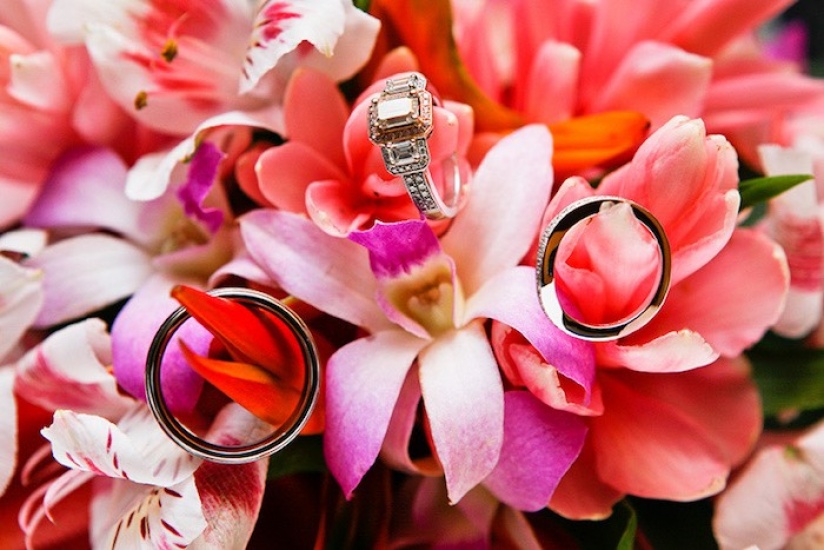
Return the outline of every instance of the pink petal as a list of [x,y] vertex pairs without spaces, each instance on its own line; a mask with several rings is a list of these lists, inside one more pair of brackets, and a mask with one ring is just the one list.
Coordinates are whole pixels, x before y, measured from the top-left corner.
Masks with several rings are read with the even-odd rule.
[[16,363],[15,392],[23,398],[48,410],[67,409],[101,416],[116,422],[135,402],[119,392],[115,378],[109,370],[111,366],[111,342],[104,322],[98,319],[87,319],[54,332],[38,346],[30,351]]
[[579,67],[582,53],[576,48],[567,43],[547,41],[537,51],[526,82],[526,96],[524,110],[530,120],[548,124],[571,118],[575,109],[578,89]]
[[256,167],[260,191],[269,202],[280,209],[298,213],[306,213],[306,190],[311,183],[323,180],[347,181],[348,177],[334,164],[308,144],[298,141],[291,141],[282,145],[270,148],[261,154]]
[[326,389],[326,423],[324,445],[327,464],[346,495],[350,497],[363,476],[377,458],[396,402],[407,372],[415,358],[427,342],[401,331],[381,331],[367,338],[357,340],[339,349],[330,359],[327,366]]
[[[339,168],[345,167],[345,160],[342,142],[344,127],[349,114],[349,108],[343,96],[332,79],[322,73],[306,69],[297,69],[293,75],[286,89],[283,102],[284,118],[288,139],[302,143],[311,147]],[[322,114],[317,110],[322,108]]]
[[[160,325],[179,305],[169,294],[174,285],[188,281],[171,279],[161,275],[156,275],[149,279],[126,304],[119,313],[112,326],[112,358],[114,373],[118,383],[123,389],[139,400],[145,401],[145,365],[150,345]],[[167,404],[173,412],[187,412],[192,410],[197,402],[203,385],[203,379],[193,371],[183,356],[178,342],[182,339],[193,352],[202,355],[207,355],[212,336],[202,326],[194,322],[186,322],[171,340],[164,355],[161,374],[161,383]]]
[[420,367],[420,380],[425,408],[438,458],[443,465],[450,502],[455,504],[472,488],[482,481],[493,469],[499,458],[503,437],[504,400],[502,384],[494,356],[480,324],[472,324],[441,336],[421,352],[419,359]]
[[665,333],[654,337],[650,334],[652,329],[644,326],[644,336],[637,333],[616,342],[609,342],[598,346],[598,364],[604,366],[622,366],[639,372],[660,373],[673,373],[687,371],[707,365],[718,358],[719,354],[699,333],[685,329]]
[[775,323],[782,311],[789,280],[784,254],[776,244],[761,234],[750,230],[739,229],[733,235],[728,245],[702,269],[672,288],[668,301],[653,321],[638,333],[639,340],[649,335],[687,329],[699,333],[716,352],[728,357],[737,356],[760,339],[769,327]]
[[342,2],[335,0],[314,1],[308,0],[268,0],[259,7],[255,18],[254,27],[246,54],[240,88],[241,92],[247,92],[256,86],[261,77],[277,65],[278,61],[286,54],[297,48],[300,43],[306,41],[327,57],[333,54],[337,40],[344,31],[345,14]]
[[505,394],[504,440],[499,461],[492,473],[483,482],[502,502],[520,510],[535,511],[545,508],[560,480],[581,451],[587,430],[586,424],[580,417],[553,409],[538,401],[527,392],[511,391]]
[[124,240],[102,234],[86,234],[61,241],[44,249],[39,255],[26,262],[27,266],[42,269],[45,275],[43,283],[45,294],[45,302],[35,322],[35,327],[46,327],[70,320],[100,309],[132,294],[152,273],[149,255]]
[[40,310],[44,300],[43,291],[43,274],[41,270],[26,268],[0,255],[0,362],[17,343],[20,338],[35,320]]
[[54,55],[48,51],[39,51],[29,54],[13,54],[9,56],[9,72],[6,90],[10,96],[27,105],[46,112],[51,112],[59,115],[69,107],[69,90],[67,90],[63,79],[54,77],[61,70]]
[[721,359],[710,366],[678,374],[648,374],[622,370],[611,371],[599,379],[603,387],[604,415],[591,419],[591,437],[599,476],[619,491],[644,497],[672,500],[693,500],[717,493],[724,487],[729,471],[749,453],[762,427],[758,394],[750,378],[747,364],[741,358],[736,361]]
[[587,439],[586,443],[577,459],[561,480],[553,495],[549,505],[550,509],[564,517],[576,520],[602,520],[608,518],[612,513],[614,505],[625,495],[612,487],[600,478],[596,465],[591,439]]
[[[79,490],[93,478],[92,473],[71,470],[63,474],[53,482],[35,489],[22,505],[18,517],[18,523],[25,536],[26,545],[34,548],[37,544],[62,543],[77,536],[87,535],[87,525],[89,520],[88,507],[89,492]],[[59,517],[55,512],[57,504],[62,504]],[[47,517],[50,522],[43,522]]]
[[525,266],[507,270],[487,282],[480,290],[467,301],[465,319],[486,318],[494,319],[512,327],[525,337],[540,353],[544,360],[579,387],[579,391],[583,394],[580,401],[585,405],[589,404],[595,376],[595,356],[592,344],[565,334],[558,329],[546,316],[540,306],[535,288],[535,279],[534,270]]
[[550,136],[544,127],[532,126],[520,130],[501,140],[486,156],[478,169],[472,184],[472,197],[442,239],[442,247],[455,261],[465,294],[469,297],[482,286],[484,282],[504,269],[517,265],[532,245],[552,186],[551,154],[553,145]]
[[[824,436],[824,426],[819,423],[794,442],[781,446],[771,445],[759,451],[727,489],[718,499],[713,524],[714,532],[722,549],[742,548],[755,543],[762,548],[779,548],[814,524],[824,511],[824,458],[822,440]],[[799,543],[798,548],[815,548],[814,538],[808,547]],[[794,541],[789,547],[795,548],[800,541]]]
[[43,191],[25,217],[25,223],[30,226],[48,228],[73,227],[97,227],[111,230],[132,237],[140,232],[139,218],[141,211],[141,205],[130,200],[124,194],[124,185],[128,167],[113,151],[101,148],[76,149],[65,155],[53,166]]
[[0,449],[0,497],[4,494],[10,483],[16,470],[18,445],[17,436],[17,411],[16,402],[13,391],[14,387],[15,371],[9,367],[1,367],[0,372],[0,440],[6,442]]
[[121,481],[110,485],[108,489],[95,491],[91,504],[91,539],[108,548],[126,547],[186,548],[207,528],[207,522],[201,509],[201,504],[194,478],[188,477],[178,484],[164,488],[141,485]]
[[362,199],[359,192],[349,181],[331,180],[325,180],[312,182],[306,190],[306,207],[309,217],[324,231],[332,236],[344,237],[364,226],[372,219],[377,217],[370,206],[361,203]]
[[791,4],[791,0],[701,0],[688,4],[663,33],[665,39],[687,50],[703,55],[713,55],[733,39],[776,16],[786,7]]
[[395,469],[409,473],[418,474],[439,475],[443,471],[433,458],[429,456],[415,460],[410,456],[409,445],[413,430],[418,420],[418,409],[421,399],[421,393],[418,369],[413,365],[406,376],[389,422],[381,450],[380,457],[387,465]]
[[306,219],[283,212],[259,210],[248,214],[240,220],[243,239],[250,254],[260,266],[285,290],[296,297],[336,317],[375,332],[390,325],[374,301],[376,285],[368,263],[367,252],[357,244],[328,235]]
[[218,168],[225,155],[213,144],[209,142],[202,142],[190,160],[186,181],[176,190],[176,195],[184,207],[184,211],[187,216],[202,223],[211,234],[215,234],[222,224],[224,219],[223,212],[218,208],[204,206],[204,202],[212,187],[218,174]]
[[667,44],[652,42],[640,42],[627,52],[597,100],[588,110],[595,112],[618,110],[629,110],[641,112],[650,119],[653,128],[658,128],[676,115],[698,116],[701,112],[712,74],[712,60],[698,56]]

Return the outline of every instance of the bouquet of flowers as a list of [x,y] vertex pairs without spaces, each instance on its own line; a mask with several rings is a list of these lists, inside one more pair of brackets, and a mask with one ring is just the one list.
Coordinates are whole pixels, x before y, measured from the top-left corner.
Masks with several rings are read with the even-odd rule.
[[824,182],[824,84],[805,70],[805,27],[778,18],[791,0],[117,0],[6,0],[0,16],[0,356],[0,507],[2,548],[336,548],[809,549],[824,546],[824,240],[817,182]]

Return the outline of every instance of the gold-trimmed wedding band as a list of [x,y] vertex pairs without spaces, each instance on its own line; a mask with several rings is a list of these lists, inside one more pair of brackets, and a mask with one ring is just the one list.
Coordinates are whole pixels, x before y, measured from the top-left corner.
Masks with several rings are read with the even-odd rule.
[[[664,302],[669,291],[671,274],[671,252],[669,242],[662,226],[652,213],[635,202],[625,198],[612,196],[593,196],[573,202],[554,217],[544,230],[539,243],[536,268],[538,295],[542,308],[551,321],[566,333],[581,339],[592,341],[605,341],[614,340],[631,334],[645,325],[657,314]],[[658,246],[661,260],[661,269],[655,288],[651,291],[646,304],[629,316],[615,323],[607,324],[588,324],[565,311],[558,297],[555,278],[555,260],[559,246],[567,232],[576,224],[597,214],[603,205],[608,203],[627,203],[631,208],[634,215],[654,238]]]
[[369,108],[369,138],[372,143],[381,147],[384,164],[389,173],[402,178],[408,194],[419,211],[428,219],[453,218],[457,213],[462,187],[462,183],[456,153],[444,160],[443,175],[445,183],[442,196],[435,184],[429,167],[431,159],[428,142],[433,130],[433,105],[439,105],[439,98],[427,89],[427,80],[422,74],[413,72],[405,76],[387,80],[384,90],[371,100]]
[[276,316],[293,332],[300,345],[304,362],[305,380],[298,405],[288,420],[263,439],[246,445],[228,446],[212,443],[196,435],[179,421],[170,411],[164,398],[161,383],[161,364],[166,349],[174,334],[191,315],[182,306],[166,319],[154,337],[147,356],[145,379],[147,402],[152,413],[162,429],[174,442],[191,454],[210,461],[227,464],[240,464],[254,461],[280,451],[296,437],[308,420],[318,398],[320,371],[318,354],[309,329],[298,315],[281,302],[264,293],[244,288],[219,288],[208,292],[212,296],[234,300],[251,307],[258,307]]

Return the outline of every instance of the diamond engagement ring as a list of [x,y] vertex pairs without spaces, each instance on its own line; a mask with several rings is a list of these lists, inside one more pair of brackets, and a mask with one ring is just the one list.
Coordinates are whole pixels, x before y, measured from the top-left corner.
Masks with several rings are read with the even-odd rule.
[[[539,300],[546,314],[553,323],[566,333],[581,339],[593,341],[607,341],[617,339],[636,331],[648,323],[659,311],[668,293],[671,273],[671,253],[668,239],[660,223],[649,211],[632,201],[624,198],[611,196],[596,196],[575,201],[560,212],[545,228],[538,249],[536,270]],[[654,287],[643,304],[634,312],[619,321],[609,324],[588,324],[572,316],[564,309],[558,295],[555,283],[555,258],[560,244],[567,232],[576,224],[597,214],[603,204],[627,203],[631,208],[634,215],[649,232],[657,242],[661,261],[660,272]]]
[[384,90],[371,100],[369,111],[369,138],[372,143],[381,147],[385,167],[390,174],[402,177],[408,193],[418,210],[430,219],[452,218],[456,215],[462,185],[456,154],[452,155],[443,162],[444,194],[442,198],[429,169],[430,159],[428,140],[433,131],[433,104],[437,105],[439,100],[428,91],[426,78],[417,72],[405,76],[387,80]]
[[264,293],[243,288],[221,288],[209,291],[210,295],[237,301],[249,307],[254,307],[267,311],[283,322],[295,336],[300,346],[304,362],[304,385],[297,405],[286,422],[261,440],[246,445],[226,446],[210,442],[198,436],[180,422],[170,411],[163,396],[161,384],[161,365],[165,351],[173,335],[191,315],[182,307],[173,312],[163,323],[154,338],[148,353],[146,365],[146,394],[149,408],[162,429],[171,439],[190,454],[215,462],[229,464],[240,464],[254,461],[280,451],[296,437],[308,420],[317,399],[319,388],[320,369],[317,351],[309,329],[297,314],[281,302]]

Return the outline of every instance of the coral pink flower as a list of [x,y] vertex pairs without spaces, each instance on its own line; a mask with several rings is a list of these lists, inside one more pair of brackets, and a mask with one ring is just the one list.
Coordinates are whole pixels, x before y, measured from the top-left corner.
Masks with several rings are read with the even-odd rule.
[[820,423],[799,436],[782,444],[770,444],[761,449],[717,500],[713,528],[720,546],[724,550],[732,550],[757,544],[761,550],[820,548],[824,539],[824,431],[824,424]]
[[[268,203],[284,210],[306,214],[326,232],[335,235],[346,235],[355,230],[368,228],[377,220],[389,222],[417,218],[419,214],[409,198],[401,179],[386,172],[379,148],[369,143],[367,126],[369,99],[382,88],[383,81],[374,84],[365,91],[350,112],[342,95],[332,80],[319,72],[297,71],[287,87],[283,106],[286,135],[291,139],[283,145],[270,148],[261,153],[256,166],[256,176],[259,192]],[[457,152],[464,181],[468,180],[468,167],[464,158],[472,133],[472,111],[465,105],[448,101],[444,106],[434,108],[433,134],[429,142],[433,174],[436,182],[442,179],[440,168],[443,160]]]
[[[556,493],[551,507],[570,517],[603,517],[623,493],[673,500],[695,499],[720,491],[731,467],[745,457],[761,426],[757,395],[743,365],[720,357],[734,358],[759,339],[781,312],[788,283],[786,260],[778,247],[758,232],[734,229],[738,208],[736,157],[729,143],[719,136],[706,136],[701,121],[676,117],[644,142],[632,162],[604,178],[596,190],[579,178],[567,179],[551,202],[546,215],[551,216],[575,199],[598,194],[627,197],[647,208],[662,223],[672,248],[672,285],[667,301],[653,320],[637,332],[613,342],[593,344],[598,368],[593,404],[582,406],[574,386],[508,330],[493,326],[495,350],[511,382],[524,386],[549,405],[589,416],[590,434],[583,453]],[[655,272],[659,262],[656,243],[624,204],[617,203],[570,231],[560,245],[555,268],[567,296],[586,322],[613,322],[631,313],[649,292],[649,274]],[[707,416],[709,409],[726,413]]]
[[560,333],[541,313],[534,290],[534,270],[517,264],[532,245],[552,181],[548,155],[552,143],[545,129],[529,126],[507,137],[491,150],[476,173],[472,198],[440,242],[423,220],[378,224],[369,231],[352,233],[348,241],[325,234],[306,218],[280,211],[254,211],[241,219],[241,230],[250,255],[269,276],[286,291],[328,313],[365,329],[370,335],[351,342],[336,351],[327,364],[325,454],[331,471],[349,496],[382,450],[398,458],[407,447],[411,430],[410,415],[422,396],[435,453],[444,473],[450,501],[456,502],[481,481],[500,499],[531,510],[543,507],[583,439],[582,423],[575,416],[544,407],[525,392],[505,392],[482,322],[494,317],[517,329],[588,396],[593,357],[581,343]]
[[462,57],[479,83],[491,97],[525,114],[528,120],[552,123],[572,116],[614,110],[636,110],[649,117],[655,129],[677,114],[705,118],[712,132],[727,133],[734,130],[741,143],[748,145],[747,160],[756,161],[751,136],[763,137],[769,125],[789,108],[820,96],[823,90],[821,83],[803,76],[790,64],[766,59],[748,40],[748,34],[788,5],[790,0],[712,0],[661,2],[646,0],[640,3],[612,0],[598,2],[526,0],[473,2],[453,0],[456,16],[457,40]]

